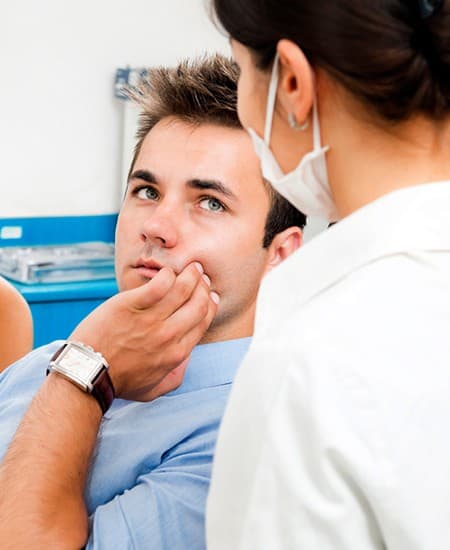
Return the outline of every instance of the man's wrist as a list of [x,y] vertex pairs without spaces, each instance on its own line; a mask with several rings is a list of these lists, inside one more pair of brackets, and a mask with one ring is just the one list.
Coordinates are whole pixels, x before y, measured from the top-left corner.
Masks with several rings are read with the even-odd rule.
[[89,414],[90,418],[94,414],[93,418],[97,419],[97,416],[101,418],[103,414],[101,409],[95,399],[92,395],[81,390],[67,378],[56,371],[52,371],[48,375],[45,383],[47,390],[46,396],[51,398],[52,402],[56,402],[56,398],[62,404],[69,402],[72,404],[77,403],[79,407],[85,408],[88,407],[90,411]]
[[71,341],[66,341],[55,353],[51,359],[47,370],[47,374],[53,371],[59,374],[66,379],[80,390],[91,395],[96,399],[103,413],[107,411],[111,404],[115,396],[115,392],[114,387],[108,372],[109,366],[102,355],[83,343]]

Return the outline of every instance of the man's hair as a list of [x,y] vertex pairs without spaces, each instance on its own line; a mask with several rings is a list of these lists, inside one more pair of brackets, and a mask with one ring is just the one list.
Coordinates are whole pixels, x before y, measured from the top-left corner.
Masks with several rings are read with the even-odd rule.
[[[137,87],[129,90],[129,96],[142,110],[139,119],[136,144],[129,174],[130,176],[144,140],[157,123],[166,118],[172,117],[193,125],[210,124],[243,130],[237,114],[237,84],[239,76],[238,66],[231,60],[219,54],[192,59],[184,60],[175,68],[162,67],[150,69]],[[266,221],[263,247],[268,248],[276,234],[292,226],[303,228],[306,222],[305,216],[280,195],[264,180],[270,199],[270,206]]]

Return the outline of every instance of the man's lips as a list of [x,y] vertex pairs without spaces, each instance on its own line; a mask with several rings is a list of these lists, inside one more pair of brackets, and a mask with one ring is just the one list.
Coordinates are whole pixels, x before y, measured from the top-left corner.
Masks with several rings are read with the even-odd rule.
[[[153,258],[144,258],[140,257],[138,261],[131,266],[135,272],[148,279],[152,279],[162,268],[167,267],[171,267],[177,276],[184,268],[178,268],[172,265],[163,264],[158,262]],[[203,275],[209,286],[211,283],[209,277],[204,273]]]
[[146,259],[140,258],[133,266],[136,271],[142,276],[146,278],[153,278],[164,266],[152,259]]

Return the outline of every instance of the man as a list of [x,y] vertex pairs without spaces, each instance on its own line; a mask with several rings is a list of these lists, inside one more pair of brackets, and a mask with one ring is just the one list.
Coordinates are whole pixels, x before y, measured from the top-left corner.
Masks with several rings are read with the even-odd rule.
[[[234,374],[248,346],[253,327],[256,298],[261,277],[299,247],[305,218],[263,182],[249,138],[239,124],[236,109],[237,69],[221,56],[189,64],[185,62],[173,70],[161,69],[151,72],[148,84],[135,95],[143,108],[136,150],[116,231],[116,274],[121,293],[98,308],[73,333],[70,340],[90,345],[106,358],[117,399],[110,405],[112,387],[103,369],[102,386],[90,395],[72,383],[69,356],[76,361],[85,353],[85,368],[99,360],[83,346],[66,345],[53,362],[54,371],[45,380],[45,371],[60,342],[41,348],[7,370],[0,379],[0,547],[5,548],[109,548],[200,549],[204,547],[204,509],[217,430]],[[64,358],[69,377],[60,375]]]

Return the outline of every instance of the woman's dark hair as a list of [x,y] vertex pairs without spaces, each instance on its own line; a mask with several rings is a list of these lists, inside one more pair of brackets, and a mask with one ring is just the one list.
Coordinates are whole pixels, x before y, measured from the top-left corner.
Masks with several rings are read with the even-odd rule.
[[[265,71],[270,65],[274,57],[277,43],[282,38],[290,39],[299,45],[312,65],[323,68],[352,94],[370,106],[385,119],[392,121],[402,121],[419,112],[435,119],[450,115],[450,0],[436,1],[416,0],[212,0],[213,13],[230,37],[246,46],[253,52],[257,66]],[[437,5],[435,12],[426,18],[421,8],[424,3],[428,5]]]

